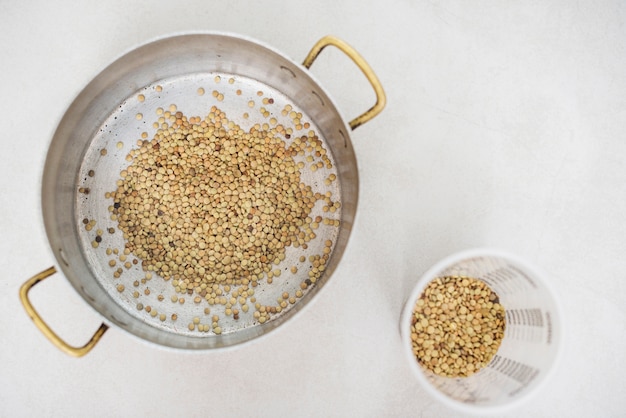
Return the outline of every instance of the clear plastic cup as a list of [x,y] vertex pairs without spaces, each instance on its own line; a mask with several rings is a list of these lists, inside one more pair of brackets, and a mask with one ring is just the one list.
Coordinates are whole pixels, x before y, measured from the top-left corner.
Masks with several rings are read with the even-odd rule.
[[[476,249],[464,251],[450,256],[435,265],[422,276],[406,302],[401,318],[401,333],[404,352],[417,379],[430,394],[448,406],[467,413],[501,413],[522,403],[543,384],[554,369],[561,349],[562,330],[559,304],[550,288],[546,275],[519,258],[501,251],[486,249]],[[411,319],[415,303],[431,280],[443,276],[461,276],[482,280],[498,295],[505,312],[505,330],[504,337],[496,354],[486,367],[468,377],[451,378],[439,376],[421,367],[412,351],[411,336]]]

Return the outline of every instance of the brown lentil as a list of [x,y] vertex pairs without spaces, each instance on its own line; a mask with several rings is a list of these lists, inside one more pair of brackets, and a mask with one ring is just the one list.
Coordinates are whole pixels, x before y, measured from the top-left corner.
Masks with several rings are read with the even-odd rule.
[[[221,304],[228,315],[238,320],[240,311],[234,307],[237,302],[244,313],[249,311],[248,301],[256,303],[253,290],[265,277],[270,284],[281,276],[281,270],[276,268],[285,258],[285,249],[290,246],[307,249],[321,224],[339,226],[339,220],[309,216],[317,201],[323,200],[324,212],[335,212],[339,207],[331,198],[330,192],[315,193],[299,177],[306,165],[292,159],[296,156],[306,156],[312,170],[333,167],[322,144],[313,131],[305,132],[288,146],[278,135],[290,140],[295,130],[279,124],[270,112],[274,99],[265,97],[261,101],[269,107],[259,109],[269,123],[256,124],[248,133],[226,118],[225,114],[214,107],[205,118],[184,116],[173,103],[168,110],[156,109],[160,119],[154,126],[157,131],[151,141],[145,131],[125,159],[130,163],[120,174],[116,190],[104,196],[114,200],[108,210],[125,240],[124,254],[133,254],[132,264],[140,264],[146,275],[140,282],[145,285],[153,271],[172,283],[179,294],[191,297],[195,303]],[[323,247],[322,254],[312,257],[312,266],[297,264],[290,269],[294,274],[300,269],[308,270],[309,278],[301,284],[302,291],[313,285],[322,273],[332,243]],[[276,306],[265,306],[257,319],[262,324],[304,295],[298,289],[294,296],[284,293]],[[289,113],[296,129],[310,129],[310,124],[302,120],[303,115],[287,105],[282,113]],[[194,321],[197,331],[209,331],[211,326]],[[215,316],[212,326],[216,335],[222,332]],[[172,295],[172,302],[184,303],[185,298]],[[145,310],[155,318],[157,310],[149,306]],[[221,102],[224,95],[214,90],[213,96]],[[336,176],[332,174],[323,182],[329,186]],[[82,221],[91,230],[96,223]],[[107,232],[114,234],[117,229],[110,227]],[[119,251],[107,249],[107,255]],[[302,255],[299,262],[304,263],[307,259]],[[159,318],[162,322],[166,315],[160,314]],[[196,93],[205,94],[202,87]],[[123,264],[125,256],[117,258]],[[119,278],[122,268],[115,272]],[[174,312],[170,319],[178,319]],[[138,121],[144,115],[136,114]],[[255,107],[251,99],[248,106]],[[131,268],[129,261],[124,267]]]
[[413,352],[421,366],[438,375],[446,377],[464,377],[472,375],[487,365],[496,353],[504,336],[505,324],[505,315],[503,306],[499,304],[499,297],[481,280],[466,277],[446,276],[431,281],[415,304],[411,324],[411,336]]
[[[144,270],[157,272],[165,279],[176,278],[181,293],[200,288],[191,283],[209,284],[234,282],[239,285],[243,280],[265,272],[269,281],[282,273],[279,269],[271,270],[271,263],[277,264],[285,258],[285,247],[297,242],[302,244],[316,235],[310,232],[302,240],[300,232],[311,230],[309,214],[316,199],[310,187],[301,182],[299,171],[286,144],[270,132],[253,129],[247,134],[227,119],[224,113],[213,106],[210,114],[199,125],[200,118],[187,118],[177,111],[175,124],[159,131],[152,141],[142,141],[140,149],[130,151],[134,161],[123,172],[116,191],[110,193],[114,200],[113,213],[118,221],[118,228],[127,236],[126,248],[142,260]],[[170,105],[170,112],[176,112],[176,105]]]

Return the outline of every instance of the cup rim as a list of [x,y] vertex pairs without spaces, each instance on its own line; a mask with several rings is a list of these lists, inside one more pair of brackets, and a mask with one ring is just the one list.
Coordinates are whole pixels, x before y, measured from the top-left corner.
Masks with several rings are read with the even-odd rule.
[[[506,251],[493,248],[471,248],[451,254],[441,259],[433,265],[418,279],[405,303],[401,316],[400,329],[403,351],[412,372],[422,387],[432,396],[447,406],[458,411],[471,414],[488,414],[505,413],[526,402],[542,388],[554,373],[562,356],[564,330],[561,322],[562,310],[559,300],[554,291],[546,273],[528,261]],[[467,404],[456,400],[444,394],[433,386],[428,380],[412,351],[410,327],[409,326],[414,304],[430,281],[435,278],[436,274],[448,266],[462,260],[479,256],[488,256],[502,258],[524,268],[540,281],[554,302],[555,314],[552,320],[555,328],[559,329],[559,333],[555,340],[556,348],[555,359],[548,367],[536,383],[517,398],[505,404],[495,405],[485,405]]]

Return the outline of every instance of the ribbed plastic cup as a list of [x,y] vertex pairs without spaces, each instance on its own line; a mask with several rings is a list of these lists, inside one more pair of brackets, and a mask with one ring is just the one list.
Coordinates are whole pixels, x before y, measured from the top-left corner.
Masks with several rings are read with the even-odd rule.
[[[430,268],[420,279],[406,302],[401,318],[401,336],[407,361],[417,379],[430,394],[450,407],[466,413],[480,414],[505,412],[528,400],[547,380],[554,369],[561,350],[562,332],[560,308],[557,300],[550,288],[549,277],[531,264],[515,256],[498,250],[484,249],[473,249],[451,255]],[[474,278],[485,282],[499,297],[499,301],[505,310],[505,333],[499,349],[487,366],[469,377],[440,377],[420,366],[412,350],[411,335],[411,320],[415,303],[431,280],[444,276],[457,276]]]

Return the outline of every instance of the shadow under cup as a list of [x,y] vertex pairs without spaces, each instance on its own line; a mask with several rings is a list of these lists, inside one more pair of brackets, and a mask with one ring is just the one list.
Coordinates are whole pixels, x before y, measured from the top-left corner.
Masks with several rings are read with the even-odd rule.
[[[491,250],[470,250],[447,257],[433,267],[421,278],[405,305],[401,322],[401,332],[404,348],[415,375],[429,393],[448,405],[466,412],[485,412],[507,409],[524,400],[542,384],[553,369],[559,353],[562,338],[558,303],[545,280],[545,276],[523,261],[509,254]],[[484,281],[499,297],[500,303],[505,309],[505,333],[499,349],[487,366],[471,376],[454,378],[439,376],[421,367],[412,351],[411,340],[411,319],[415,303],[431,280],[444,276],[468,277]]]

